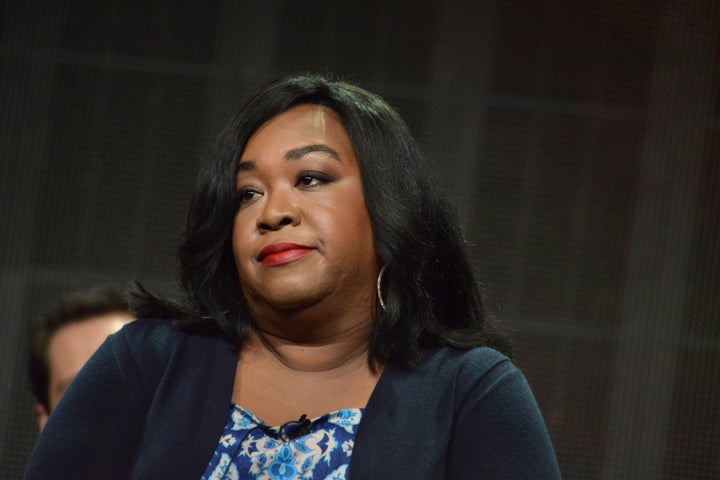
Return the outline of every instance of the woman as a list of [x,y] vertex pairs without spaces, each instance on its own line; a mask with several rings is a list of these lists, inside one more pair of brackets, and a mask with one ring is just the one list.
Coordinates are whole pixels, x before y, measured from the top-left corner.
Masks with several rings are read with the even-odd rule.
[[306,74],[271,84],[249,100],[224,131],[215,154],[203,169],[191,206],[180,254],[181,282],[187,297],[180,306],[141,291],[137,316],[145,317],[109,339],[78,377],[51,418],[33,454],[26,478],[326,478],[330,479],[559,478],[556,459],[536,402],[522,374],[509,362],[509,344],[486,323],[476,283],[456,221],[432,183],[419,150],[402,119],[380,98],[355,86]]

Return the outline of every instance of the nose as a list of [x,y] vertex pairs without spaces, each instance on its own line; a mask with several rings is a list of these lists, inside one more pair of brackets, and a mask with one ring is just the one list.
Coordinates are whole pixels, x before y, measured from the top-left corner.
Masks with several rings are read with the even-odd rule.
[[300,223],[302,216],[292,194],[284,189],[264,193],[264,199],[265,203],[257,219],[257,227],[262,232],[275,231],[289,225],[296,225]]

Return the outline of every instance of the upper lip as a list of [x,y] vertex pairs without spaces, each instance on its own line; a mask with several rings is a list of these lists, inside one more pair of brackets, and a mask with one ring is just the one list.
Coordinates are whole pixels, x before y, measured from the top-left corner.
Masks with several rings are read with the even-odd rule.
[[289,250],[300,249],[311,249],[311,247],[304,245],[288,242],[280,242],[268,245],[261,249],[257,257],[257,261],[261,261],[269,255]]

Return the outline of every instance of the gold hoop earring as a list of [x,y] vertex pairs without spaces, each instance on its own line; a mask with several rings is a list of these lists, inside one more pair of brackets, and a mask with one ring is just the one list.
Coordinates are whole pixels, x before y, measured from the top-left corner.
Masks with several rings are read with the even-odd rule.
[[383,266],[380,270],[378,275],[376,287],[377,289],[377,296],[381,307],[383,311],[386,311],[386,308],[384,300],[383,301],[381,286],[383,275],[385,271],[387,265],[383,265]]

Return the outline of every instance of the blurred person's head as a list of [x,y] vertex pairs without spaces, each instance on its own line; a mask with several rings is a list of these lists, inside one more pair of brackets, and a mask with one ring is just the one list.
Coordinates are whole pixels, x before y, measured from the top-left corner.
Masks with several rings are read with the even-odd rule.
[[59,299],[56,304],[33,324],[29,331],[29,371],[32,390],[37,401],[36,408],[39,429],[42,430],[49,416],[72,381],[86,362],[110,334],[115,332],[133,319],[128,310],[127,300],[124,295],[108,287],[97,287],[72,293]]

